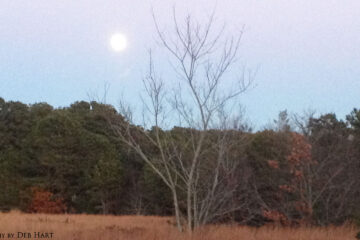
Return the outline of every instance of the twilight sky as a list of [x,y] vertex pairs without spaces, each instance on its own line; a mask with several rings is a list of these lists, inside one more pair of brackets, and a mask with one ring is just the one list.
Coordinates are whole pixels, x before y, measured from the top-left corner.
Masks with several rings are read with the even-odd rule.
[[[110,84],[107,102],[115,105],[121,94],[135,105],[138,94],[142,88],[142,78],[147,66],[147,48],[156,46],[154,28],[150,10],[152,5],[162,27],[166,29],[171,19],[172,5],[176,6],[179,19],[187,12],[197,17],[200,21],[215,8],[218,23],[226,22],[230,30],[245,27],[241,48],[242,64],[254,69],[258,68],[254,87],[240,98],[246,110],[247,118],[258,128],[275,118],[280,110],[288,109],[289,112],[300,112],[311,107],[321,113],[334,112],[342,118],[351,111],[353,107],[360,107],[360,0],[354,0],[178,0],[131,0],[60,0],[56,1],[42,0],[0,0],[0,96],[8,100],[16,100],[28,103],[45,101],[54,106],[66,106],[77,100],[89,100],[87,94],[91,92],[103,92],[104,81]],[[115,32],[121,32],[127,35],[129,47],[123,52],[119,53],[112,51],[109,45],[109,39]],[[168,60],[160,54],[154,57],[161,63]]]

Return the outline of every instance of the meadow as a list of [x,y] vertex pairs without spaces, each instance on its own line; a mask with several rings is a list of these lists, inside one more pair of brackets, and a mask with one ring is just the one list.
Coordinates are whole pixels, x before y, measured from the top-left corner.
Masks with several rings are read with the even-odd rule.
[[120,239],[143,240],[185,240],[189,239],[198,240],[304,240],[354,240],[358,230],[355,226],[347,225],[337,227],[333,226],[327,227],[310,227],[288,228],[269,226],[257,228],[233,225],[213,225],[204,227],[195,231],[191,237],[186,233],[180,233],[172,223],[173,219],[170,217],[148,216],[122,216],[100,215],[73,215],[63,214],[59,215],[39,214],[27,214],[19,212],[12,212],[8,213],[0,213],[0,239],[50,239],[73,240],[111,240]]

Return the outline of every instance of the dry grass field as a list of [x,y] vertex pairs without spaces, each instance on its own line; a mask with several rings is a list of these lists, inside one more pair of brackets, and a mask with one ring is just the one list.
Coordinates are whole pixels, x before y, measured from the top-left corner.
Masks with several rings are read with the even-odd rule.
[[[195,232],[192,237],[185,233],[179,233],[175,227],[171,224],[172,219],[168,217],[144,216],[110,216],[88,215],[57,215],[35,214],[25,214],[17,212],[0,213],[0,239],[50,239],[73,240],[114,240],[118,239],[141,240],[184,240],[188,239],[199,240],[303,240],[354,240],[358,229],[351,226],[319,228],[296,228],[298,229],[265,227],[259,228],[254,228],[239,226],[207,226]],[[14,234],[12,237],[7,234]]]

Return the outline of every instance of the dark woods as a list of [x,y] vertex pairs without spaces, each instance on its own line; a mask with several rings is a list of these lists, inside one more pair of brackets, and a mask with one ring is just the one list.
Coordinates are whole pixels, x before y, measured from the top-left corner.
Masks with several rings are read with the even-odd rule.
[[[187,214],[186,175],[176,174],[189,165],[193,149],[188,140],[203,136],[200,130],[176,127],[170,130],[154,129],[145,129],[129,124],[112,106],[91,102],[76,102],[69,107],[56,109],[45,103],[28,105],[18,102],[7,102],[0,98],[0,205],[2,212],[17,208],[27,212],[123,214],[174,215],[174,199],[172,193],[176,193],[179,215],[185,221]],[[360,112],[355,108],[344,121],[337,119],[334,114],[326,114],[319,117],[295,118],[292,126],[285,112],[281,113],[272,128],[254,133],[240,128],[232,130],[208,129],[199,158],[192,196],[194,205],[191,209],[194,220],[194,226],[209,223],[234,221],[242,224],[259,225],[270,222],[291,226],[303,224],[340,224],[346,221],[360,221]],[[144,154],[160,161],[151,161],[153,167],[143,160],[139,153],[123,141],[119,134],[126,135],[126,131],[131,131],[131,136]],[[166,176],[167,166],[159,160],[164,153],[169,160],[170,180],[175,182],[173,191],[161,177]],[[160,152],[151,141],[154,132],[164,146],[169,143],[174,152]]]

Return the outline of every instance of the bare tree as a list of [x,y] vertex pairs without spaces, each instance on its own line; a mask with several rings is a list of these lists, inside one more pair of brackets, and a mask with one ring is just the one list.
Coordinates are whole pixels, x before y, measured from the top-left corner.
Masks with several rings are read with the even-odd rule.
[[308,136],[311,134],[309,124],[311,119],[314,118],[316,111],[312,109],[308,109],[304,111],[303,112],[302,114],[298,114],[296,113],[292,115],[291,119],[295,126],[297,131],[307,137]]
[[100,94],[98,91],[90,90],[87,92],[87,96],[90,102],[95,101],[99,103],[106,104],[107,98],[108,93],[110,88],[110,83],[106,81],[103,82],[102,96],[98,95]]
[[[249,87],[253,78],[252,72],[241,69],[241,73],[229,72],[237,60],[242,32],[235,37],[226,37],[225,32],[225,25],[216,32],[214,14],[210,16],[206,24],[202,25],[194,21],[190,14],[185,18],[184,25],[179,25],[174,9],[173,16],[174,29],[172,33],[162,31],[153,13],[156,30],[160,44],[171,56],[171,65],[174,72],[174,79],[168,86],[155,70],[155,65],[150,52],[149,71],[143,82],[146,94],[142,99],[145,108],[143,126],[136,126],[132,118],[132,110],[122,101],[120,105],[120,112],[125,116],[125,121],[111,122],[120,139],[143,159],[163,181],[169,188],[172,194],[176,220],[178,228],[182,232],[180,196],[186,196],[184,205],[188,231],[191,232],[194,228],[211,221],[217,217],[239,209],[241,205],[233,203],[234,192],[238,186],[236,172],[237,167],[240,161],[238,157],[231,156],[230,151],[233,143],[239,144],[243,137],[238,129],[230,129],[241,124],[234,124],[234,115],[231,111],[236,104],[237,97]],[[141,139],[148,141],[150,146],[141,145]],[[232,81],[225,73],[237,76]],[[170,130],[169,126],[175,126],[175,119],[179,120],[177,126]]]

